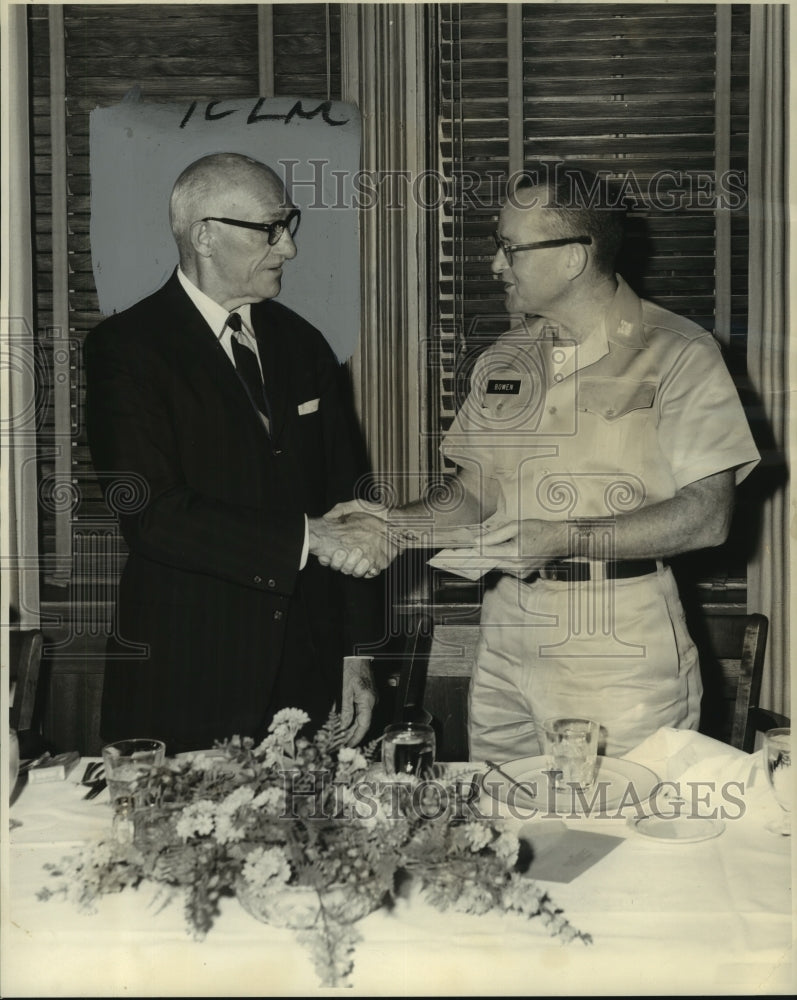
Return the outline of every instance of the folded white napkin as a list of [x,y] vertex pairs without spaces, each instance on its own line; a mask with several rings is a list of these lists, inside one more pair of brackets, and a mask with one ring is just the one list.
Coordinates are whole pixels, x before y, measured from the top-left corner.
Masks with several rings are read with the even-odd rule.
[[625,756],[629,759],[649,767],[663,780],[674,781],[741,781],[751,786],[758,763],[758,755],[752,755],[694,731],[663,727],[650,736]]

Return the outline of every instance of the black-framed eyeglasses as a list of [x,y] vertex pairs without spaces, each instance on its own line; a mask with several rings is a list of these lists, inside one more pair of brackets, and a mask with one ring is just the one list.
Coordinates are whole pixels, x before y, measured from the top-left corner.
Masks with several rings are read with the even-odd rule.
[[513,256],[515,252],[547,248],[559,247],[571,244],[591,245],[592,237],[586,235],[543,240],[525,244],[509,244],[494,233],[493,237],[497,250],[502,252],[509,266],[513,265]]
[[258,231],[266,233],[268,244],[272,246],[276,245],[286,230],[293,239],[298,229],[301,218],[301,212],[298,208],[294,208],[289,213],[286,218],[269,223],[252,222],[225,217],[204,217],[200,222],[215,221],[234,226]]

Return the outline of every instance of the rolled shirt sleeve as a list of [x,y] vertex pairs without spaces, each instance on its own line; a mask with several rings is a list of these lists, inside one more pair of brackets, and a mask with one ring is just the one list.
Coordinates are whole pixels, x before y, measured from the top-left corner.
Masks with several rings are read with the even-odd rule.
[[[732,468],[738,485],[761,460],[738,393],[714,336],[694,323],[636,297],[622,281],[606,336],[576,346],[572,369],[564,362],[560,373],[541,363],[537,326],[510,331],[484,352],[474,366],[470,390],[441,445],[442,455],[458,465],[498,482],[506,515],[549,519],[614,515],[670,498],[686,485]],[[513,382],[519,387],[515,396],[496,395],[496,388]],[[550,360],[565,354],[558,340]]]
[[707,336],[687,342],[675,363],[662,381],[659,392],[659,439],[662,452],[669,461],[676,484],[680,488],[721,471],[733,469],[737,485],[753,470],[760,458],[734,383],[723,361],[719,347],[712,337]]

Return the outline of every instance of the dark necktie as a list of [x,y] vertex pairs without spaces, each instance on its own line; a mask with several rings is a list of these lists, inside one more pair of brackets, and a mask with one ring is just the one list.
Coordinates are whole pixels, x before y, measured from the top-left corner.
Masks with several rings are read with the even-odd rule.
[[228,316],[226,323],[232,331],[231,344],[236,369],[244,384],[253,403],[270,426],[270,414],[264,386],[257,357],[252,349],[237,336],[242,331],[242,321],[240,315],[234,312]]

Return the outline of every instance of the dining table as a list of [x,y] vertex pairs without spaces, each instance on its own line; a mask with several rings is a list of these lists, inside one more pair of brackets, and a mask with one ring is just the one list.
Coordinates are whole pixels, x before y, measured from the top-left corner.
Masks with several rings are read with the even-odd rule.
[[[791,879],[794,838],[770,832],[766,826],[780,811],[767,782],[760,753],[748,754],[695,732],[666,728],[656,731],[623,758],[601,764],[652,776],[653,783],[613,808],[533,808],[528,800],[511,802],[501,775],[484,762],[456,763],[482,781],[480,794],[531,847],[532,859],[527,875],[544,887],[575,928],[592,936],[591,944],[551,937],[540,919],[505,913],[471,914],[437,910],[424,897],[412,894],[361,919],[349,989],[320,988],[310,960],[292,931],[256,921],[232,898],[222,899],[220,916],[203,941],[188,932],[180,899],[165,900],[161,886],[146,884],[98,899],[95,911],[87,914],[62,897],[40,898],[49,878],[47,868],[91,840],[109,836],[112,814],[107,790],[88,801],[80,781],[87,759],[61,781],[24,784],[11,804],[4,855],[0,994],[5,997],[242,996],[310,996],[319,993],[372,996],[643,995],[790,995],[795,992]],[[517,762],[497,762],[505,774],[524,774]]]

